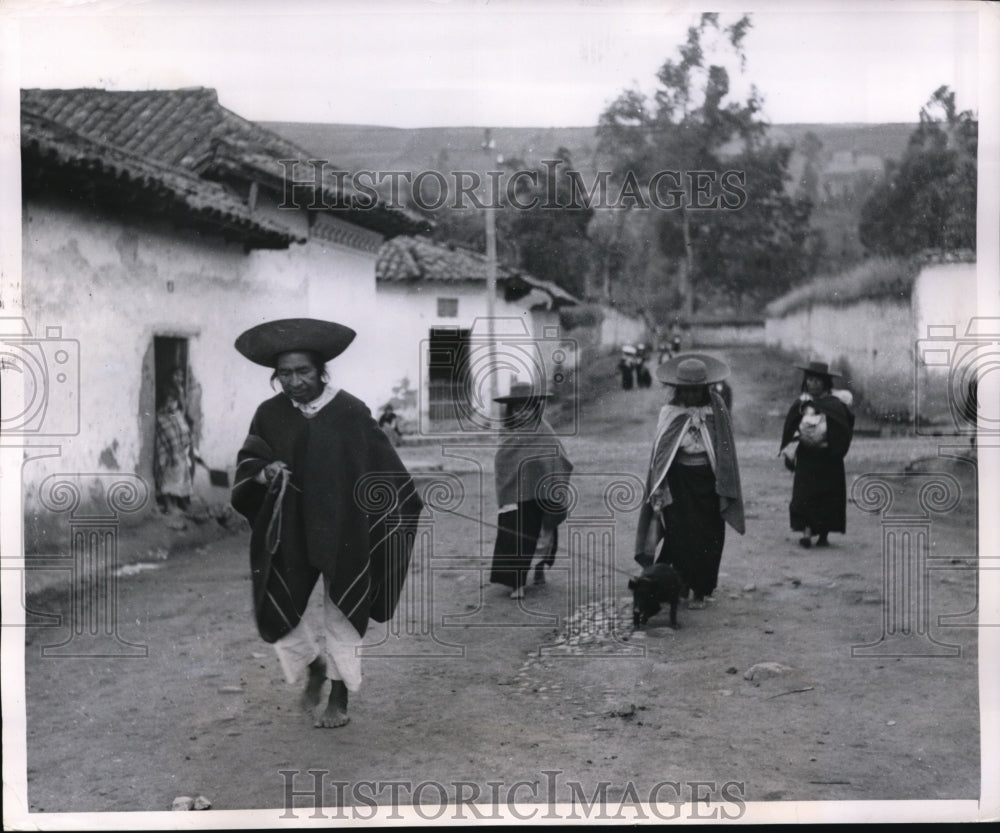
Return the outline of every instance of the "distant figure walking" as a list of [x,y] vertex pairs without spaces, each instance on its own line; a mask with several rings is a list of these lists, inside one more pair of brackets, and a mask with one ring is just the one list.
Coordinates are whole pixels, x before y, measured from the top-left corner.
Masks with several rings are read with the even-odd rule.
[[652,384],[652,376],[647,366],[647,362],[649,350],[648,345],[641,343],[637,349],[635,370],[636,382],[637,386],[642,389],[648,389]]
[[621,379],[622,390],[631,390],[634,385],[634,378],[636,363],[637,352],[636,348],[630,345],[626,345],[622,347],[622,354],[617,366]]
[[800,395],[789,409],[784,425],[781,446],[787,467],[794,471],[792,496],[789,508],[791,530],[803,533],[798,543],[803,547],[810,548],[816,535],[816,546],[829,546],[828,533],[846,531],[846,483],[844,459],[852,441],[855,418],[851,410],[853,398],[847,390],[833,390],[833,379],[840,375],[823,362],[813,362],[794,366],[804,372]]

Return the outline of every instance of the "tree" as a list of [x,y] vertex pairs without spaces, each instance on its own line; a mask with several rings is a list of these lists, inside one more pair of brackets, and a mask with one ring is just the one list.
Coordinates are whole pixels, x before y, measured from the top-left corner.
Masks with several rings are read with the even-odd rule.
[[742,210],[714,212],[705,222],[694,224],[692,234],[695,242],[697,275],[711,276],[710,284],[713,289],[737,300],[740,308],[750,305],[758,307],[771,298],[786,291],[808,274],[815,244],[810,236],[811,201],[803,195],[791,196],[786,188],[790,147],[768,145],[730,159],[731,166],[745,172],[748,185],[753,183],[753,195]]
[[[656,211],[653,234],[662,252],[676,264],[674,274],[685,315],[691,315],[701,289],[757,292],[765,275],[780,274],[783,283],[802,277],[806,260],[801,254],[808,236],[809,200],[792,200],[786,195],[788,149],[772,147],[765,142],[767,124],[760,115],[762,100],[753,86],[745,99],[735,101],[730,92],[730,75],[724,63],[737,59],[742,69],[746,65],[742,42],[752,23],[747,15],[724,27],[716,13],[705,13],[689,31],[676,59],[667,60],[657,73],[658,86],[651,100],[636,90],[625,90],[601,115],[598,132],[602,150],[610,157],[613,176],[622,182],[630,175],[646,183],[660,170],[680,171],[687,193],[677,210]],[[724,205],[715,201],[723,194],[722,173],[744,166],[746,202],[736,211],[728,200]],[[708,172],[715,177],[699,202],[719,205],[707,210],[697,205],[692,172]],[[754,265],[750,271],[741,268],[749,257]]]
[[[588,237],[588,225],[594,212],[571,185],[572,158],[568,150],[560,146],[553,155],[531,170],[521,157],[507,157],[500,164],[510,174],[520,174],[513,180],[500,180],[501,191],[496,195],[497,212],[495,216],[498,259],[505,266],[526,271],[535,277],[553,282],[571,294],[583,298],[587,293],[588,278],[593,271],[594,247]],[[470,207],[447,205],[434,211],[422,211],[436,223],[431,237],[439,243],[460,243],[482,253],[486,252],[484,211]],[[507,191],[513,182],[513,195]]]
[[[508,206],[505,213],[512,213],[509,230],[517,245],[521,268],[538,278],[551,281],[579,298],[588,294],[588,276],[591,270],[592,247],[587,230],[594,211],[573,188],[570,177],[573,166],[570,151],[560,146],[552,158],[543,161],[535,171],[537,183],[524,177],[518,179],[515,194],[517,205]],[[516,170],[523,170],[523,164],[512,166]]]
[[919,123],[909,140],[906,152],[898,166],[889,167],[885,178],[862,207],[859,231],[861,242],[870,253],[910,256],[926,249],[976,249],[977,155],[978,124],[971,111],[956,112],[954,92],[942,85],[920,111]]

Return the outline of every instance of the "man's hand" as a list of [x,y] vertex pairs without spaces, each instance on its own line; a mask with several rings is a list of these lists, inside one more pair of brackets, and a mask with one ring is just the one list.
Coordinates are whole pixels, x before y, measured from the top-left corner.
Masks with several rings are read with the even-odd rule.
[[259,482],[267,484],[274,480],[278,475],[280,471],[287,468],[286,464],[282,461],[273,461],[263,468],[258,474],[256,478]]

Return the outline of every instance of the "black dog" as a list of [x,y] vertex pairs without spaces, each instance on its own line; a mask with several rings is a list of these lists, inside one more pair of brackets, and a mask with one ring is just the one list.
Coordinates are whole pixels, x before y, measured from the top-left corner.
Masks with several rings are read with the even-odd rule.
[[662,609],[662,602],[670,605],[670,627],[675,629],[679,627],[677,620],[677,609],[680,597],[685,591],[684,583],[679,574],[669,563],[657,563],[645,568],[640,576],[629,579],[628,588],[633,591],[633,627],[637,630],[645,626],[649,619]]

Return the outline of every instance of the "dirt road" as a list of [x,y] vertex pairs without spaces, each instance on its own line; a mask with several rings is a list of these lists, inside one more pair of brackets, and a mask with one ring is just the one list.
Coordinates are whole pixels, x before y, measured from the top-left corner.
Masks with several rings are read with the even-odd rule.
[[[556,569],[519,604],[486,580],[489,556],[495,520],[489,448],[403,450],[414,466],[433,458],[444,470],[420,478],[429,502],[424,554],[414,562],[401,610],[390,629],[375,625],[366,640],[364,688],[351,701],[352,722],[341,730],[315,730],[251,622],[246,538],[243,532],[120,577],[117,616],[120,639],[148,648],[145,658],[41,656],[41,647],[65,640],[65,628],[27,629],[26,676],[29,803],[33,812],[168,810],[175,796],[207,796],[215,809],[283,808],[288,789],[315,794],[312,770],[319,772],[322,805],[346,804],[353,818],[370,803],[477,802],[488,818],[490,802],[566,803],[559,819],[612,818],[621,802],[676,801],[708,796],[732,818],[745,802],[836,799],[973,799],[980,793],[975,550],[976,497],[973,466],[939,457],[934,439],[857,439],[848,458],[848,478],[896,472],[921,457],[911,476],[888,479],[895,502],[888,518],[849,505],[848,532],[827,549],[801,550],[786,525],[790,478],[776,458],[780,418],[795,384],[761,351],[724,352],[734,365],[735,415],[748,525],[745,537],[728,532],[719,587],[707,610],[680,610],[681,630],[670,630],[660,614],[643,634],[631,634],[628,590],[637,502],[629,491],[644,468],[662,391],[608,391],[586,403],[576,435],[567,439],[579,500],[566,525]],[[883,542],[927,538],[929,559],[913,574],[883,570]],[[932,481],[962,488],[957,504],[930,506],[919,487]],[[69,613],[69,596],[52,594],[37,602],[50,612]],[[314,794],[296,798],[300,820],[313,816]],[[909,639],[882,639],[899,620],[911,634]],[[122,549],[143,546],[123,534]],[[900,595],[915,587],[927,597]]]

